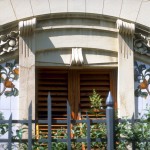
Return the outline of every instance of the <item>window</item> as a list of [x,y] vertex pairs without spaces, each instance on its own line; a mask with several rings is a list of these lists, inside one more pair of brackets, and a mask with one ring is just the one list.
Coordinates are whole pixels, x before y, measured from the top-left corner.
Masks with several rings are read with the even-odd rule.
[[105,102],[109,91],[111,91],[113,96],[115,100],[115,107],[116,105],[116,70],[112,69],[107,70],[105,69],[62,69],[42,68],[37,68],[37,108],[36,106],[37,116],[35,116],[39,119],[47,119],[47,95],[49,91],[51,93],[52,101],[52,118],[55,119],[66,119],[66,100],[68,99],[71,107],[72,113],[71,115],[73,119],[79,119],[81,115],[84,116],[89,108],[90,108],[89,97],[92,93],[94,88],[102,97],[103,99],[103,104],[102,117],[106,116],[105,115],[105,109],[106,107]]

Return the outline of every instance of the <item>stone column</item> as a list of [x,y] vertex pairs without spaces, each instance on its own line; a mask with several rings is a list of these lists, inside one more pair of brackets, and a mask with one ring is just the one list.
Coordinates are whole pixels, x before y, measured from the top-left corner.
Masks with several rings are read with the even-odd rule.
[[135,29],[135,25],[131,23],[129,23],[119,20],[117,20],[117,27],[119,30],[118,38],[119,42],[118,59],[118,113],[119,117],[127,116],[131,118],[135,111],[134,86],[134,62],[133,43],[133,37]]
[[27,119],[28,115],[28,109],[31,102],[32,100],[32,114],[33,120],[35,117],[35,36],[34,31],[36,23],[36,19],[34,18],[26,21],[20,21],[19,24],[19,35],[20,33],[19,40],[19,64],[20,70],[19,87],[19,91],[20,109],[20,114],[19,118],[22,119]]

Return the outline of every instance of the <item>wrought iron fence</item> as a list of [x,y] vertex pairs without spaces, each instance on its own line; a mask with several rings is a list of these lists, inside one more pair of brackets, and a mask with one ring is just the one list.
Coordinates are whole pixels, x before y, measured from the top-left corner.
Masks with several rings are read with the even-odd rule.
[[[114,148],[114,114],[113,101],[110,91],[106,101],[106,118],[104,119],[90,119],[87,114],[85,119],[83,120],[71,120],[71,115],[70,117],[71,112],[69,104],[67,100],[67,120],[53,120],[52,117],[52,106],[51,97],[49,93],[48,96],[48,100],[47,98],[48,106],[48,112],[47,110],[48,115],[47,120],[32,120],[32,102],[30,105],[28,111],[28,119],[26,120],[12,120],[12,116],[11,114],[9,120],[0,120],[0,124],[8,124],[8,138],[6,139],[0,139],[0,143],[7,143],[7,146],[8,150],[11,150],[12,148],[12,144],[15,142],[20,142],[20,140],[21,139],[13,139],[12,134],[12,124],[16,123],[17,124],[24,124],[28,126],[27,139],[22,139],[21,142],[24,143],[26,142],[28,146],[28,150],[32,150],[32,144],[35,142],[42,142],[47,143],[48,150],[51,150],[52,148],[52,142],[66,142],[67,144],[67,149],[70,150],[71,150],[71,142],[83,142],[87,143],[86,149],[89,150],[91,150],[91,142],[101,142],[105,140],[107,144],[107,149],[109,150],[113,150]],[[90,137],[90,125],[94,123],[104,123],[106,124],[107,134],[106,139],[96,138],[94,138],[94,139]],[[48,126],[48,133],[47,138],[37,139],[33,139],[32,134],[32,125],[35,124],[47,124]],[[75,124],[77,123],[85,123],[87,127],[86,130],[86,138],[78,138],[76,139],[71,137],[71,130],[70,126],[71,124]],[[62,124],[62,123],[67,125],[67,138],[57,139],[53,139],[52,136],[52,125],[53,123]]]

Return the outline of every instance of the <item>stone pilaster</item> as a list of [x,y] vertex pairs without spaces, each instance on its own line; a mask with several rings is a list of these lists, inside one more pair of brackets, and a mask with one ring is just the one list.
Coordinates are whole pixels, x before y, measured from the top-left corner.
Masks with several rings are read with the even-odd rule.
[[34,31],[36,23],[36,19],[34,18],[26,21],[20,21],[19,24],[19,35],[20,33],[19,40],[19,58],[20,74],[19,83],[19,87],[20,95],[19,93],[20,107],[20,119],[27,119],[28,115],[28,108],[32,100],[32,115],[34,120],[35,114],[35,36]]
[[133,42],[133,37],[135,29],[135,25],[134,24],[125,22],[121,20],[117,20],[117,27],[119,30],[118,38],[119,42],[118,59],[118,113],[119,117],[125,116],[132,117],[135,111],[135,107],[134,90],[134,61]]

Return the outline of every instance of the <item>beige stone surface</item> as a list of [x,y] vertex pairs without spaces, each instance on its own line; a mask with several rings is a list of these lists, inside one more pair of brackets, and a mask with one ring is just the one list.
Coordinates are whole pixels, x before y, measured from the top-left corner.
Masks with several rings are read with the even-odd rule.
[[86,9],[86,7],[85,4],[86,6],[85,0],[68,0],[68,12],[81,12],[85,13]]
[[150,10],[150,1],[148,0],[144,0],[141,6],[141,8],[138,15],[137,20],[136,22],[146,26],[150,27],[150,16],[149,18]]
[[86,0],[86,13],[91,13],[102,14],[103,8],[103,0]]
[[34,29],[36,25],[36,19],[34,18],[29,20],[19,22],[19,28],[20,32],[19,41],[19,61],[20,73],[19,84],[19,88],[20,94],[19,92],[20,111],[19,115],[20,119],[27,118],[28,114],[28,109],[31,103],[33,104],[32,107],[32,115],[34,120],[35,118],[35,42]]
[[49,14],[51,10],[50,9],[50,5],[49,0],[42,0],[42,3],[41,0],[32,0],[31,3],[33,11],[34,16],[35,15],[38,15]]
[[50,7],[51,13],[56,13],[67,12],[68,10],[68,6],[67,2],[69,1],[65,0],[50,0]]
[[[36,65],[37,66],[70,66],[71,58],[72,52],[71,54],[72,49],[70,48],[66,49],[65,47],[65,49],[51,50],[43,51],[36,53],[36,59],[35,57]],[[83,57],[83,64],[82,66],[88,65],[89,66],[117,66],[118,64],[118,59],[117,52],[111,52],[98,50],[92,49],[88,49],[84,48],[86,49],[82,49]]]
[[36,53],[36,59],[35,57],[36,63],[36,65],[39,66],[48,66],[46,65],[51,66],[68,66],[70,65],[71,57],[71,49],[60,49],[56,50],[51,50],[43,51]]
[[73,29],[72,27],[72,30],[63,29],[61,30],[49,30],[51,31],[46,30],[43,35],[43,33],[39,32],[36,33],[36,51],[44,50],[48,49],[61,48],[77,47],[86,48],[93,48],[106,50],[113,51],[117,51],[117,34],[112,32],[103,32],[94,30],[78,29]]
[[7,24],[5,23],[11,22],[15,20],[16,20],[15,13],[14,15],[13,9],[9,0],[0,0],[0,25]]
[[[145,26],[146,26],[150,27],[150,19],[149,15],[150,9],[150,1],[146,0],[123,0],[125,1],[119,0],[113,0],[115,1],[107,0],[55,0],[10,0],[12,1],[5,0],[1,0],[0,3],[0,25],[4,25],[11,22],[15,22],[19,20],[34,16],[45,15],[44,18],[50,17],[50,11],[52,16],[54,16],[54,14],[65,13],[66,17],[67,15],[71,15],[67,13],[77,13],[79,17],[81,14],[87,17],[89,14],[90,16],[93,14],[98,17],[100,16],[97,16],[101,14],[104,16],[118,18],[118,17],[129,21],[139,23]],[[11,5],[12,2],[12,7]],[[14,8],[14,13],[13,11]]]
[[119,17],[120,15],[121,10],[122,0],[113,0],[115,1],[109,0],[105,0],[104,3],[103,14],[106,15],[110,16]]
[[138,16],[139,11],[142,0],[125,0],[124,2],[123,0],[122,7],[120,15],[120,18],[123,18],[129,20],[133,20],[131,21],[135,22]]
[[11,0],[12,2],[13,7],[18,21],[18,19],[28,18],[26,17],[32,17],[33,16],[33,12],[32,7],[30,3],[30,0]]
[[19,88],[20,94],[19,92],[20,107],[20,111],[19,115],[20,119],[22,119],[27,118],[28,114],[28,109],[31,102],[33,107],[32,106],[33,120],[35,116],[35,63],[34,46],[34,38],[30,38],[30,42],[27,42],[25,38],[20,37],[19,44],[20,44],[19,55],[19,59],[20,73],[19,84]]
[[133,45],[132,41],[132,37],[130,35],[129,37],[125,35],[121,37],[118,38],[122,40],[119,41],[118,61],[118,113],[119,117],[127,117],[131,118],[134,115],[135,111],[135,107],[134,90],[134,55],[132,49],[133,49],[132,46]]

